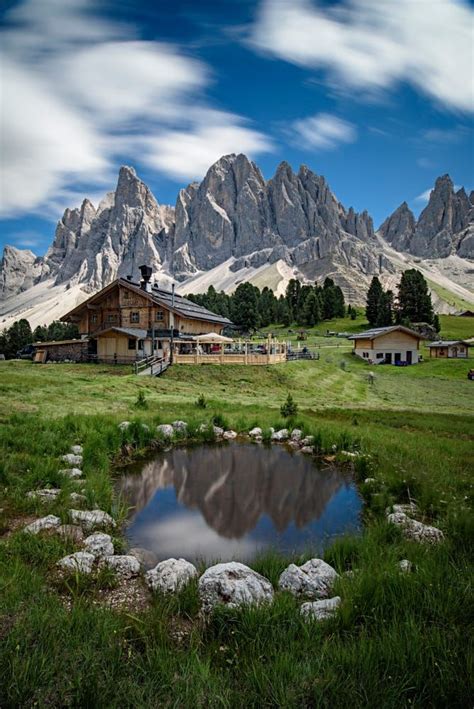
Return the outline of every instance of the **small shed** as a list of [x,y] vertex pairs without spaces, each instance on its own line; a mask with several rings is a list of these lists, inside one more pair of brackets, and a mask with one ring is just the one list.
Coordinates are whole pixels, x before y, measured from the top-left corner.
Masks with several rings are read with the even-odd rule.
[[462,340],[449,340],[443,341],[441,340],[430,343],[428,346],[430,350],[430,357],[439,358],[460,358],[464,359],[468,358],[469,342]]
[[33,343],[35,350],[33,361],[37,363],[43,363],[47,361],[53,362],[70,361],[80,361],[87,358],[89,344],[86,337],[81,339],[71,339],[67,340],[39,342]]
[[384,327],[376,328],[360,333],[352,335],[348,338],[354,342],[353,353],[371,364],[393,364],[399,366],[415,364],[419,362],[419,353],[420,341],[426,338],[419,333],[404,326],[395,325]]

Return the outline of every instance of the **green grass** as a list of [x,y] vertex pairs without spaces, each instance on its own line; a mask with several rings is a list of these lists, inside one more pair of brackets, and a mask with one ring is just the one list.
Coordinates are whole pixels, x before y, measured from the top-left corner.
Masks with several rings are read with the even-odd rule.
[[430,290],[437,294],[445,302],[459,310],[472,310],[474,306],[474,303],[469,301],[428,279],[428,283]]
[[[160,379],[133,378],[127,368],[86,365],[36,365],[26,362],[0,362],[0,641],[0,706],[5,707],[345,707],[469,707],[472,695],[472,595],[473,559],[474,383],[466,380],[467,362],[431,360],[410,368],[378,367],[374,386],[367,383],[368,366],[352,357],[348,343],[321,337],[321,360],[258,368],[248,367],[174,366]],[[279,593],[271,607],[239,611],[219,611],[206,623],[200,615],[196,583],[171,599],[157,596],[147,611],[110,612],[96,604],[100,591],[115,583],[107,573],[80,583],[59,584],[53,581],[56,561],[74,549],[72,542],[54,537],[29,537],[18,531],[3,537],[14,519],[52,512],[66,521],[67,495],[75,486],[59,477],[60,457],[73,443],[83,443],[87,506],[96,505],[122,519],[125,512],[113,495],[113,473],[127,456],[139,457],[147,451],[155,424],[179,418],[190,422],[193,437],[200,423],[220,416],[235,430],[283,425],[279,409],[290,390],[298,406],[297,425],[318,438],[322,450],[357,447],[363,454],[353,468],[365,506],[365,532],[360,538],[342,538],[326,550],[324,558],[340,572],[355,568],[353,580],[342,575],[335,589],[344,601],[335,619],[319,625],[303,623],[295,599]],[[424,520],[443,528],[447,541],[435,549],[407,541],[384,521],[386,506],[415,498]],[[276,585],[280,573],[291,560],[271,553],[251,565]],[[59,484],[65,489],[60,498],[47,508],[25,496],[29,489]],[[460,336],[464,318],[442,318],[443,328]],[[401,575],[396,564],[405,557],[415,564],[415,573]],[[123,435],[116,426],[123,419],[135,422]],[[208,404],[204,410],[194,403],[202,391]],[[138,392],[143,392],[147,406],[136,407]],[[364,485],[365,477],[375,477],[375,485]],[[116,548],[123,543],[117,531]]]

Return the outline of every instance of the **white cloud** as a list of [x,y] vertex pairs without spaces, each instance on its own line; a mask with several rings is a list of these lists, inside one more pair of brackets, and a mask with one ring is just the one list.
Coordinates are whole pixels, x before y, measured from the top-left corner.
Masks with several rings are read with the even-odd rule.
[[[216,147],[225,147],[227,152],[243,149],[256,153],[269,149],[269,141],[240,118],[222,113],[214,142],[201,117],[216,115],[203,95],[212,75],[206,65],[165,43],[139,40],[133,27],[99,18],[94,14],[97,4],[90,0],[25,0],[8,12],[0,38],[3,50],[1,77],[3,96],[0,132],[0,151],[2,155],[1,200],[0,213],[9,216],[30,210],[51,211],[63,200],[61,195],[77,191],[77,182],[87,183],[92,190],[113,182],[116,158],[124,156],[134,164],[144,163],[143,144],[152,150],[145,160],[168,174],[187,178],[200,177],[216,156]],[[167,158],[152,160],[154,150],[167,145]]]
[[215,111],[199,111],[193,118],[192,126],[183,130],[167,130],[156,136],[150,136],[144,141],[146,148],[143,158],[148,165],[161,170],[178,179],[196,179],[201,177],[213,162],[228,153],[245,153],[251,156],[272,150],[271,141],[260,133],[247,127],[239,116]]
[[325,149],[333,149],[340,143],[351,143],[355,141],[357,136],[356,129],[354,125],[333,115],[324,113],[320,113],[314,116],[298,120],[293,123],[293,128],[299,143],[301,140],[306,148]]
[[433,189],[434,188],[430,187],[422,193],[416,197],[415,197],[414,201],[417,202],[425,203],[429,201],[430,196]]
[[[414,198],[414,202],[425,203],[429,201],[431,194],[434,188],[430,187],[416,197]],[[460,185],[453,185],[453,188],[455,192],[462,188],[461,187]]]
[[347,86],[374,91],[391,87],[403,80],[448,107],[468,112],[474,110],[471,73],[472,55],[472,25],[474,14],[468,4],[462,0],[438,0],[431,2],[408,0],[345,0],[333,7],[307,0],[263,0],[250,40],[255,47],[298,65],[329,70],[333,81]]

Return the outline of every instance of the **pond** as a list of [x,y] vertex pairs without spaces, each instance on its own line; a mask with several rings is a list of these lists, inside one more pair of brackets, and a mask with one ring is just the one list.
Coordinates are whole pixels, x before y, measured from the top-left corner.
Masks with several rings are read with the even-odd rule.
[[130,546],[149,548],[161,559],[172,557],[184,557],[191,561],[227,561],[232,559],[246,561],[267,550],[291,554],[307,551],[319,554],[329,542],[339,535],[360,531],[362,504],[351,476],[333,467],[318,468],[312,458],[278,445],[269,446],[234,442],[187,448],[177,448],[158,454],[152,461],[133,467],[117,481],[117,491],[130,510],[126,535]]

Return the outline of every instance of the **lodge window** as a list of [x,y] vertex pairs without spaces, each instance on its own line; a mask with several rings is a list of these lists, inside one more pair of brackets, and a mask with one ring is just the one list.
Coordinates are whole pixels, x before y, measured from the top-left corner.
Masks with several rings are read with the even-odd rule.
[[116,314],[112,313],[107,315],[107,320],[109,323],[114,322],[116,322],[117,316]]
[[369,353],[367,352],[363,352],[363,356],[364,358],[368,358],[369,357]]
[[130,293],[128,291],[124,291],[123,294],[123,298],[128,300],[130,296]]
[[130,338],[129,340],[128,338],[128,350],[134,350],[135,352],[136,346],[136,341],[134,338]]
[[384,353],[377,353],[376,356],[377,359],[381,359],[384,358]]
[[97,314],[92,314],[91,318],[91,322],[92,324],[96,324],[97,322]]
[[163,311],[159,310],[157,310],[156,313],[156,318],[155,316],[156,321],[163,321],[164,319],[164,315]]
[[465,348],[460,346],[459,349],[459,353],[464,353],[465,350],[463,349]]
[[144,340],[142,339],[138,341],[138,348],[139,350],[143,350],[144,348]]
[[139,323],[140,319],[140,313],[138,312],[132,312],[131,315],[131,322],[134,323]]

